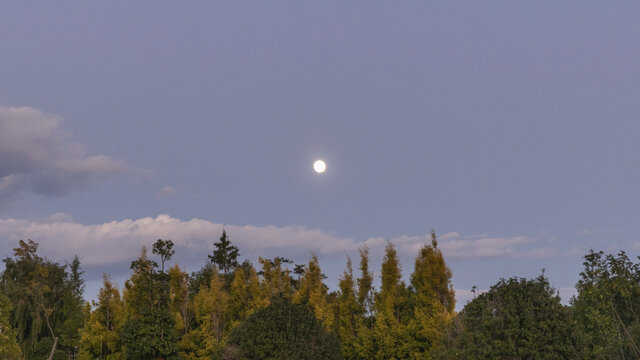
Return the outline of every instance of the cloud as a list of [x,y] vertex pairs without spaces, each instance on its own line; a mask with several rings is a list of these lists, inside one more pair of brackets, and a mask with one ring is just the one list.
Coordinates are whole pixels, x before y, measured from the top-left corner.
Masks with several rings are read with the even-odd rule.
[[180,188],[176,188],[169,186],[165,186],[160,189],[160,190],[158,194],[158,198],[160,199],[164,199],[172,197],[182,191]]
[[51,115],[30,107],[10,107],[0,106],[0,203],[16,196],[23,192],[31,192],[48,196],[60,196],[108,177],[123,173],[141,171],[124,162],[104,155],[87,156],[83,144],[70,141],[71,134],[61,129],[60,125],[62,120],[59,116]]
[[[175,243],[178,254],[183,252],[185,260],[200,263],[211,250],[213,242],[217,240],[223,228],[223,224],[200,219],[183,220],[166,215],[136,219],[127,219],[100,224],[86,225],[76,222],[67,214],[55,214],[45,220],[36,221],[21,219],[0,219],[0,254],[9,255],[17,240],[30,238],[41,244],[41,252],[52,259],[69,259],[73,253],[78,254],[85,265],[101,265],[126,262],[136,257],[142,245],[150,246],[157,238],[170,239]],[[239,247],[243,256],[281,256],[306,259],[311,251],[320,256],[338,257],[347,254],[356,255],[358,246],[365,243],[372,251],[372,256],[381,256],[387,240],[378,237],[359,242],[353,239],[339,237],[320,230],[291,225],[283,226],[224,225],[234,244]],[[533,243],[532,239],[525,237],[505,237],[463,236],[452,232],[440,236],[438,246],[447,258],[464,257],[511,256],[547,256],[551,250],[546,249],[539,254],[531,250],[521,249],[522,245]],[[391,239],[402,257],[414,257],[421,246],[430,242],[430,234],[422,236],[401,236]]]

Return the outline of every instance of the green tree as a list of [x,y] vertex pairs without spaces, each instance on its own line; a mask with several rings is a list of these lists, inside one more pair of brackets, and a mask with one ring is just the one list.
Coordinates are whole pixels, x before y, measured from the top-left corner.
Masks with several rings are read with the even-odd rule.
[[567,309],[560,304],[560,298],[542,273],[538,278],[530,280],[518,278],[503,279],[467,304],[459,315],[459,321],[453,343],[446,345],[447,350],[440,356],[446,359],[504,359],[508,358],[523,359],[571,359],[582,358],[576,350],[576,340]]
[[586,353],[585,357],[601,359],[640,359],[640,321],[638,315],[640,311],[640,264],[632,262],[623,250],[615,255],[592,251],[585,256],[584,269],[576,286],[578,293],[572,300],[572,312],[574,320],[578,324],[582,334]]
[[232,330],[227,343],[224,356],[228,359],[262,359],[267,360],[274,359],[341,359],[339,342],[335,334],[326,331],[323,325],[314,315],[313,309],[303,304],[293,304],[284,298],[273,302],[270,306],[262,309],[253,314],[244,322]]
[[139,359],[170,358],[175,357],[177,350],[176,346],[177,338],[174,321],[169,308],[170,297],[169,292],[169,275],[163,272],[156,272],[157,262],[147,259],[146,250],[143,246],[140,257],[131,263],[132,276],[125,284],[125,290],[124,295],[128,319],[124,325],[121,334],[121,338],[124,345],[129,359]]
[[74,332],[74,326],[83,325],[73,319],[81,310],[69,302],[78,300],[78,296],[73,294],[74,289],[79,290],[73,283],[73,276],[80,276],[78,261],[75,275],[70,276],[66,271],[66,267],[42,258],[37,254],[38,244],[31,240],[26,241],[20,240],[18,247],[14,249],[14,258],[4,258],[5,267],[0,283],[0,291],[7,296],[12,304],[11,324],[17,331],[17,338],[25,357],[30,358],[44,357],[50,360],[54,358],[67,357],[75,350],[68,348],[72,338],[67,338],[68,342],[59,345],[60,336],[66,332],[69,334]]
[[22,352],[17,342],[16,336],[17,338],[16,330],[11,327],[10,318],[10,313],[12,308],[12,304],[7,297],[0,293],[0,359],[13,360],[22,360]]
[[155,254],[160,256],[161,262],[161,272],[164,273],[164,266],[166,261],[170,260],[173,255],[175,254],[175,250],[173,250],[173,242],[170,240],[166,240],[158,239],[153,245],[152,252]]
[[238,265],[237,259],[239,255],[239,250],[236,246],[232,245],[224,228],[218,243],[213,243],[216,249],[213,251],[213,255],[209,255],[211,262],[217,266],[223,272],[226,286],[229,283],[228,276]]

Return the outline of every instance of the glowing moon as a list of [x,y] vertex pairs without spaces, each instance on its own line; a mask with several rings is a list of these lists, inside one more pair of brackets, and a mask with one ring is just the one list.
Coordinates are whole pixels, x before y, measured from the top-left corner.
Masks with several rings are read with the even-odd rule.
[[316,160],[313,165],[314,171],[317,173],[321,173],[325,172],[326,168],[326,163],[322,160]]

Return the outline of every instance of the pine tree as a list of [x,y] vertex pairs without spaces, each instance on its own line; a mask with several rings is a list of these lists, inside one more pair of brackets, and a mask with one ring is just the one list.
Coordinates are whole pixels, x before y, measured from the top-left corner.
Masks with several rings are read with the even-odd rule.
[[239,255],[239,250],[236,246],[232,245],[224,228],[218,243],[213,243],[216,249],[213,251],[213,255],[208,255],[213,264],[217,265],[219,270],[223,272],[225,284],[228,286],[229,282],[228,276],[238,265],[237,259]]

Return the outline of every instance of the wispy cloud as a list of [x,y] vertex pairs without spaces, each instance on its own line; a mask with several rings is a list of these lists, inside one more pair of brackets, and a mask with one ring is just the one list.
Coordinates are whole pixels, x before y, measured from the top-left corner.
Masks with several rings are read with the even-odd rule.
[[70,140],[71,134],[61,128],[61,118],[30,107],[12,107],[0,106],[0,204],[24,192],[32,192],[48,196],[60,196],[108,177],[122,173],[143,172],[121,160],[117,160],[105,155],[86,155],[85,146]]
[[163,186],[160,190],[158,194],[158,198],[161,199],[166,199],[172,197],[176,195],[182,191],[180,188],[177,188],[169,186]]

